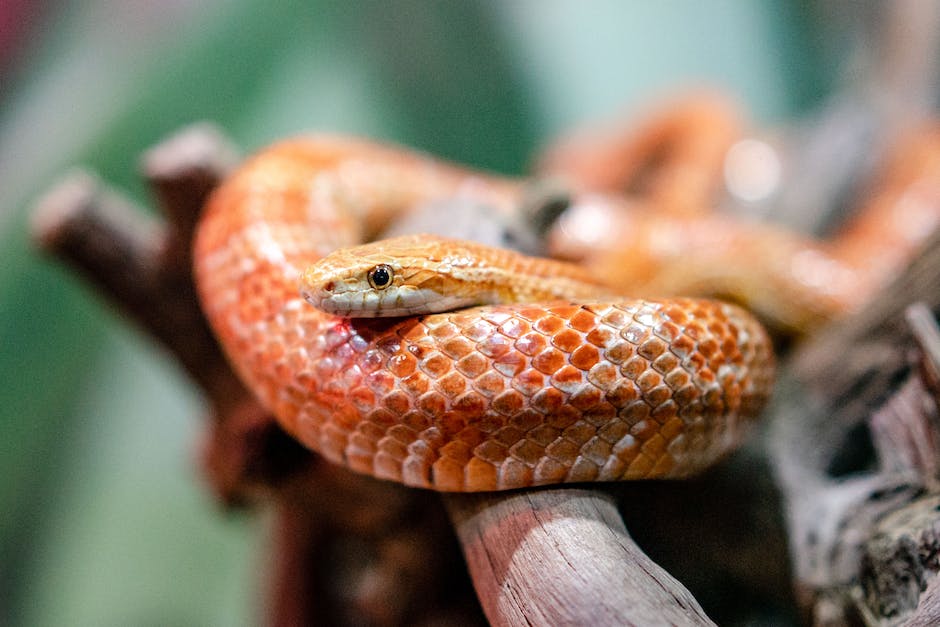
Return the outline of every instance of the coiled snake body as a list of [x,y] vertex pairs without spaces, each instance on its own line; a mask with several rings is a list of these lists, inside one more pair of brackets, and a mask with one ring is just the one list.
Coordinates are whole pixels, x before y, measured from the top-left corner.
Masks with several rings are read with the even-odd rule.
[[[763,328],[741,308],[717,301],[685,299],[641,300],[592,296],[575,278],[594,280],[579,269],[570,270],[575,293],[560,292],[544,303],[505,303],[402,318],[372,319],[342,317],[321,311],[302,298],[299,278],[309,266],[335,249],[365,242],[387,223],[426,201],[467,194],[507,207],[518,200],[517,184],[465,171],[414,154],[353,140],[321,138],[283,142],[250,159],[213,194],[199,228],[195,250],[197,286],[208,319],[241,377],[292,435],[329,459],[373,476],[446,491],[476,491],[516,488],[547,483],[680,476],[700,470],[733,448],[770,393],[774,367],[770,342]],[[507,269],[506,277],[540,272],[541,260],[509,256],[519,266]],[[540,274],[555,276],[566,266],[560,264]]]

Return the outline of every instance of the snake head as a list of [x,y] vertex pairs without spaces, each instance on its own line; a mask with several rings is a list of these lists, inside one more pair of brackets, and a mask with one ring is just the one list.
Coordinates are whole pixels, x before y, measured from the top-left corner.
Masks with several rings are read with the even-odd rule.
[[[442,238],[426,235],[412,235],[385,240],[335,251],[307,268],[301,278],[301,294],[312,305],[327,313],[348,317],[387,317],[417,315],[451,310],[480,303],[480,296],[459,288],[446,271],[453,266],[453,255],[442,257]],[[453,250],[453,242],[449,242],[449,250]]]

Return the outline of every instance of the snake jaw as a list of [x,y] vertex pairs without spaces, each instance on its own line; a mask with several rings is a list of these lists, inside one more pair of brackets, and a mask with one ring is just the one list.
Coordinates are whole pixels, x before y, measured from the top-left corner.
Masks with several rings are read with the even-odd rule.
[[[302,276],[300,291],[303,298],[317,309],[333,315],[358,318],[399,317],[448,311],[481,304],[481,297],[472,293],[448,293],[440,288],[436,281],[425,281],[415,284],[415,273],[396,265],[389,266],[393,275],[392,284],[379,290],[370,284],[367,271],[360,268],[339,270],[329,264],[318,263],[309,267]],[[364,264],[371,269],[374,265]]]

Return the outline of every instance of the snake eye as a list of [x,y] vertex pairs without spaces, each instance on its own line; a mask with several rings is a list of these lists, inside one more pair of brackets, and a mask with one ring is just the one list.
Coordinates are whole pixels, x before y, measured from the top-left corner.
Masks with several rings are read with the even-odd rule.
[[393,271],[391,267],[386,264],[380,264],[369,270],[367,277],[370,285],[376,289],[384,289],[392,283]]

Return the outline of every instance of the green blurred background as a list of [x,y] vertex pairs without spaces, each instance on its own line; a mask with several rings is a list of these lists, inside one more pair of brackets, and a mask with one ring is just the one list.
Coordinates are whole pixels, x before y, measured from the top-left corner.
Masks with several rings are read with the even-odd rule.
[[339,131],[395,140],[479,167],[520,174],[537,148],[563,129],[638,106],[688,86],[717,85],[739,99],[760,125],[775,124],[813,107],[825,92],[840,58],[840,30],[822,26],[810,3],[738,0],[637,2],[605,0],[282,2],[168,0],[37,2],[11,0],[0,4],[0,521],[0,625],[237,625],[257,622],[266,549],[263,517],[224,514],[202,486],[195,461],[203,407],[200,399],[170,360],[58,265],[39,257],[28,244],[28,208],[37,195],[73,165],[89,166],[143,204],[149,200],[136,172],[139,153],[182,125],[205,119],[216,121],[246,151],[309,128]]

